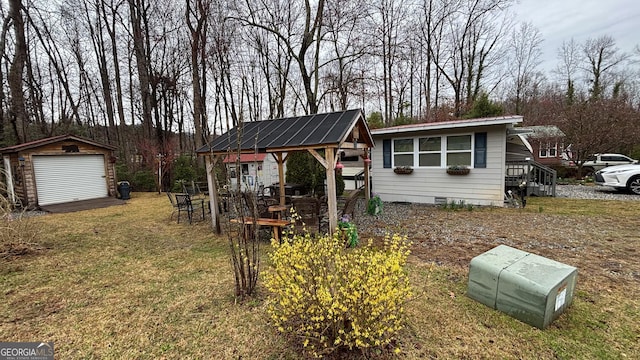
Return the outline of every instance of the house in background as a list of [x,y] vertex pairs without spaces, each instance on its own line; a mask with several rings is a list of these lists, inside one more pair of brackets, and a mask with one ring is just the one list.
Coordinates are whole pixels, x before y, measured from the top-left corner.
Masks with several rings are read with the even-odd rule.
[[[407,125],[371,130],[375,142],[382,145],[372,149],[372,189],[385,201],[439,204],[463,201],[466,204],[496,206],[504,206],[507,142],[507,135],[524,120],[521,115],[500,117],[462,120]],[[455,165],[466,165],[470,171],[449,171],[448,167]]]
[[27,208],[36,208],[48,205],[116,196],[115,147],[95,142],[91,140],[71,135],[61,135],[3,148],[0,151],[2,156],[8,195],[11,200]]
[[562,165],[564,161],[571,160],[570,146],[564,146],[565,135],[556,125],[543,125],[537,126],[520,127],[519,129],[531,145],[533,155],[535,161],[547,166],[555,166]]
[[[239,188],[243,191],[254,191],[262,187],[267,188],[271,185],[279,181],[278,164],[273,155],[266,153],[245,153],[240,155],[239,164],[240,162],[240,169],[236,169],[237,163],[233,155],[226,156],[223,161],[227,169],[233,190]],[[240,177],[241,187],[237,187],[237,171],[241,172]],[[283,170],[286,174],[286,163],[283,163]]]
[[360,188],[364,183],[364,169],[365,163],[363,158],[363,154],[361,150],[345,149],[341,149],[339,161],[342,166],[341,173],[345,186],[344,190],[351,191]]

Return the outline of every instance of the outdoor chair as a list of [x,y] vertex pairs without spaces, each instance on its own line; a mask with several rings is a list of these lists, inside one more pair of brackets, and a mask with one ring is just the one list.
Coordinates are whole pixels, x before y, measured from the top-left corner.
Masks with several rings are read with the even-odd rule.
[[192,181],[189,185],[185,182],[183,182],[182,185],[183,188],[183,192],[189,195],[190,195],[191,199],[197,199],[204,198],[205,196],[204,192],[202,192],[198,184]]
[[357,201],[361,194],[363,193],[364,189],[363,187],[357,189],[352,191],[346,199],[343,207],[338,214],[338,218],[346,217],[352,221],[355,217],[355,209]]
[[177,222],[180,223],[180,215],[182,212],[186,212],[190,223],[191,224],[193,220],[193,214],[197,211],[202,213],[202,219],[206,218],[205,217],[205,204],[204,199],[191,199],[190,195],[186,193],[178,193],[174,195],[178,214]]
[[[253,217],[263,218],[267,218],[271,217],[271,213],[268,210],[268,204],[262,199],[258,197],[254,194],[249,192],[243,192],[241,193],[243,204],[247,214]],[[256,215],[253,213],[257,211]]]
[[310,233],[314,234],[320,232],[320,201],[313,197],[302,197],[298,198],[292,198],[293,210],[297,213],[298,217],[295,222],[295,228],[297,233],[303,232],[305,228]]
[[174,214],[177,213],[179,208],[176,202],[175,197],[171,192],[166,192],[167,195],[172,206],[172,212],[170,215],[170,220],[172,219]]

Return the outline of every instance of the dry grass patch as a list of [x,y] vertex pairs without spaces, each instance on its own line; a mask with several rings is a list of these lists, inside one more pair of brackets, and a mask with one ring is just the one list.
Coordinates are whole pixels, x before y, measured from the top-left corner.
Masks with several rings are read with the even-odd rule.
[[34,225],[46,230],[42,241],[48,249],[1,265],[7,268],[0,277],[5,301],[0,304],[0,338],[9,341],[54,340],[59,358],[238,358],[262,358],[266,348],[272,348],[275,355],[288,352],[273,346],[279,342],[266,320],[266,312],[260,297],[251,304],[234,305],[232,275],[226,252],[226,239],[213,236],[207,223],[181,224],[168,220],[171,209],[165,195],[137,194],[127,205],[73,213],[49,215],[33,219]]
[[[587,358],[640,358],[640,300],[640,267],[638,263],[640,202],[614,202],[532,198],[526,209],[479,209],[472,211],[449,212],[434,208],[411,208],[395,229],[409,233],[414,246],[408,269],[416,297],[406,305],[410,323],[400,336],[401,358],[506,358],[580,359]],[[226,237],[213,236],[208,223],[178,224],[169,218],[171,208],[165,195],[135,193],[127,205],[66,214],[49,215],[32,219],[33,225],[43,230],[38,252],[1,262],[0,340],[7,341],[55,341],[57,357],[109,359],[136,358],[300,359],[297,345],[283,338],[270,326],[260,282],[258,296],[243,304],[234,304],[234,286]],[[540,331],[465,297],[468,263],[472,257],[502,243],[579,267],[577,294],[574,305],[546,330]],[[267,257],[263,255],[262,270],[268,269]],[[271,248],[266,242],[262,248],[264,255]],[[358,229],[361,235],[367,238],[367,229]]]
[[[640,244],[639,227],[640,201],[600,201],[545,198],[531,198],[526,209],[477,208],[472,211],[444,211],[436,207],[409,206],[399,211],[406,211],[405,220],[393,225],[398,231],[409,234],[414,243],[411,274],[416,293],[421,294],[408,308],[413,314],[411,329],[403,339],[405,355],[409,358],[539,358],[543,359],[640,358],[640,264],[637,260]],[[500,244],[505,244],[578,267],[578,285],[574,305],[546,330],[540,331],[467,298],[468,264],[472,258]],[[366,236],[368,232],[358,229]]]

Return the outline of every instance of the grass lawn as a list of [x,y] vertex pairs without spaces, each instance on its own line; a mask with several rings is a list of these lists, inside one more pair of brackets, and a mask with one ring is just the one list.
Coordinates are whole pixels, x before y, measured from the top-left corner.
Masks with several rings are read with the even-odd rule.
[[[56,359],[90,358],[103,359],[145,358],[192,359],[301,359],[298,345],[288,341],[269,325],[263,288],[254,299],[241,304],[234,303],[232,274],[226,238],[213,235],[209,223],[179,224],[169,218],[171,207],[165,194],[135,193],[126,205],[73,213],[50,215],[29,219],[41,232],[38,243],[42,249],[0,262],[0,341],[55,341]],[[410,258],[409,270],[415,296],[408,304],[408,325],[399,338],[400,358],[604,359],[640,359],[640,273],[634,270],[621,278],[611,278],[595,273],[600,249],[603,263],[616,260],[606,258],[609,248],[595,249],[586,257],[592,266],[583,271],[580,262],[576,298],[573,306],[547,329],[541,331],[465,297],[468,268],[448,262],[433,262],[415,255]],[[448,219],[471,217],[500,220],[509,214],[534,217],[540,214],[578,226],[591,224],[606,215],[611,221],[611,230],[603,241],[616,244],[635,257],[639,249],[638,220],[640,202],[600,201],[597,205],[584,200],[541,199],[531,198],[527,209],[478,209],[471,212],[448,212],[436,208],[433,212]],[[269,245],[264,242],[262,270],[267,270]]]

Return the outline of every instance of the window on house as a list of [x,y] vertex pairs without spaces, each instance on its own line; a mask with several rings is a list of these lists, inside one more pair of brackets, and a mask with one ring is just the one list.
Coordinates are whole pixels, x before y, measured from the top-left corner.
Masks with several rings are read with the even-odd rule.
[[558,151],[558,146],[557,142],[555,143],[548,142],[546,143],[540,143],[539,153],[539,157],[542,158],[557,157]]
[[441,137],[429,137],[427,138],[419,138],[419,167],[440,167],[441,163]]
[[394,166],[414,166],[413,155],[414,157],[413,139],[395,139],[393,142],[393,156]]
[[548,155],[547,148],[545,144],[540,144],[539,153],[539,157],[542,158],[546,158]]
[[[463,165],[472,166],[473,162],[473,145],[472,134],[466,135],[428,137],[413,139],[394,139],[392,147],[393,151],[393,166],[406,166],[433,167],[441,167],[453,165]],[[414,156],[417,152],[417,165]]]
[[446,160],[447,166],[454,165],[464,165],[471,166],[472,162],[472,144],[471,135],[459,135],[457,136],[450,136],[446,137]]

